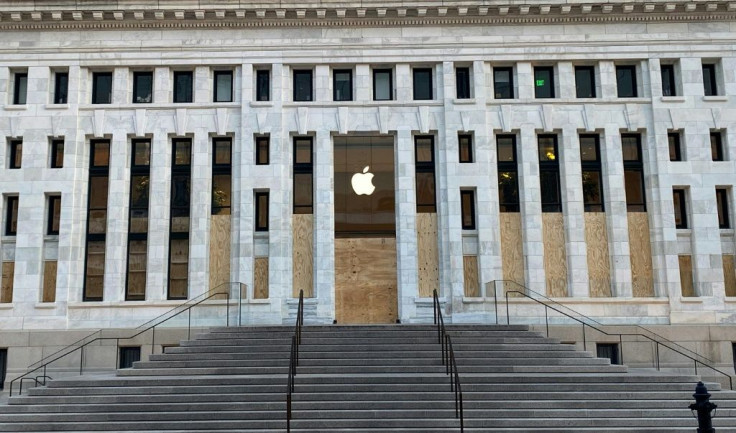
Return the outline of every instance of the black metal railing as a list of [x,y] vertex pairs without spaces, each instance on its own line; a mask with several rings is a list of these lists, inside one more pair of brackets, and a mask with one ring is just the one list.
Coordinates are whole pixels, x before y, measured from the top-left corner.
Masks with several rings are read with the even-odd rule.
[[[226,326],[230,327],[230,312],[231,296],[229,288],[233,285],[238,285],[238,327],[242,321],[242,305],[243,283],[225,283],[208,292],[189,300],[184,303],[129,331],[115,331],[119,332],[130,332],[128,336],[105,336],[103,328],[53,353],[30,365],[25,373],[17,377],[10,382],[9,396],[13,396],[13,389],[15,382],[19,382],[18,396],[22,394],[23,382],[30,380],[34,382],[36,386],[46,384],[47,379],[54,379],[47,375],[49,365],[79,351],[79,374],[82,375],[84,371],[84,351],[86,347],[95,342],[116,340],[116,359],[114,368],[118,368],[119,345],[121,341],[133,339],[151,330],[151,353],[153,354],[155,346],[155,328],[182,314],[187,311],[187,338],[191,338],[191,331],[192,309],[215,298],[224,299],[226,307]],[[32,375],[40,371],[43,373],[36,376]],[[225,286],[228,290],[222,291]]]
[[[618,337],[619,343],[619,353],[621,364],[624,364],[624,352],[623,347],[624,337],[631,337],[642,338],[654,344],[654,366],[659,372],[661,368],[660,347],[666,348],[688,359],[693,362],[695,374],[697,375],[699,366],[704,367],[728,379],[730,389],[733,390],[733,379],[731,375],[713,366],[714,362],[651,331],[646,331],[658,337],[654,337],[641,332],[617,332],[607,331],[601,328],[606,326],[578,312],[528,288],[512,282],[524,290],[505,290],[507,324],[511,324],[511,317],[509,305],[509,297],[520,297],[529,299],[538,304],[544,306],[546,336],[549,337],[549,309],[579,323],[582,327],[582,335],[583,349],[587,351],[587,328],[609,337]],[[636,327],[647,330],[640,326]]]
[[295,389],[294,380],[296,373],[296,369],[298,365],[299,353],[299,346],[301,342],[301,338],[303,323],[303,290],[300,290],[296,321],[294,334],[291,341],[290,357],[287,386],[286,416],[287,424],[287,433],[290,432],[290,428],[292,416],[292,395]]
[[460,431],[464,433],[464,424],[463,397],[458,370],[451,339],[445,327],[438,295],[436,288],[433,292],[434,325],[437,325],[438,337],[438,341],[441,346],[441,352],[442,362],[446,369],[446,374],[450,376],[451,391],[454,395],[455,407],[455,417],[460,420]]

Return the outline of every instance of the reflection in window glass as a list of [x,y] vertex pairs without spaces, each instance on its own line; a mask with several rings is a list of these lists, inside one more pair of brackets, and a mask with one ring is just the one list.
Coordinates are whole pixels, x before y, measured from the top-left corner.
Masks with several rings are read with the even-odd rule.
[[174,73],[174,94],[173,103],[191,103],[193,100],[193,73],[190,71],[178,71]]
[[514,95],[513,82],[513,68],[509,67],[497,67],[493,69],[494,83],[494,99],[513,99]]
[[416,153],[416,162],[433,163],[433,137],[416,137],[415,141]]
[[352,70],[334,70],[334,82],[333,97],[334,101],[352,101]]
[[215,71],[214,76],[215,91],[214,94],[214,102],[233,102],[233,75],[232,71]]
[[538,140],[539,158],[540,162],[551,161],[557,161],[557,151],[556,140],[554,137],[546,136],[540,136]]
[[622,144],[622,148],[623,160],[626,162],[640,162],[642,158],[641,159],[641,154],[640,135],[636,134],[626,134],[621,137]]
[[268,231],[269,227],[269,192],[255,192],[255,203],[256,207],[255,212],[256,218],[255,231]]
[[101,301],[103,298],[103,289],[105,262],[105,241],[87,241],[87,247],[85,285],[84,301]]
[[575,68],[576,92],[576,98],[596,98],[595,87],[595,71],[593,66],[579,66]]
[[497,136],[497,146],[498,162],[516,162],[515,145],[515,136]]
[[52,140],[51,145],[51,161],[50,168],[63,168],[64,152],[64,142],[63,138],[58,140]]
[[393,98],[392,70],[388,69],[377,69],[373,71],[373,83],[374,87],[373,91],[374,100],[379,101],[388,100],[392,100]]
[[141,140],[139,141],[134,141],[133,144],[134,153],[133,166],[150,166],[150,141],[146,140]]
[[685,191],[681,189],[673,189],[673,199],[675,219],[675,225],[677,229],[684,229],[688,228],[685,195]]
[[703,78],[704,88],[704,96],[713,96],[718,95],[718,91],[716,77],[716,64],[703,64],[702,67]]
[[110,104],[112,101],[112,73],[93,73],[92,103],[93,104]]
[[499,203],[501,212],[519,212],[520,208],[519,199],[518,178],[516,170],[512,171],[502,171],[498,173],[499,187]]
[[433,172],[416,172],[417,206],[417,211],[420,213],[427,212],[432,213],[436,212],[436,202],[435,177]]
[[191,161],[191,141],[187,140],[174,140],[174,166],[185,166],[190,165]]
[[293,70],[293,101],[313,101],[312,80],[312,70]]
[[268,135],[263,137],[256,137],[256,165],[269,165],[269,140],[270,142]]
[[626,191],[627,209],[630,212],[642,212],[646,211],[645,202],[644,185],[643,174],[641,170],[634,169],[624,170],[625,187]]
[[535,98],[555,98],[554,83],[554,76],[553,67],[534,67],[534,74]]
[[294,214],[309,214],[313,213],[312,205],[313,201],[312,190],[313,190],[312,181],[313,173],[294,173]]
[[414,100],[429,100],[433,99],[432,69],[428,68],[415,68],[413,71],[413,78]]
[[601,212],[604,210],[603,205],[602,180],[600,171],[583,171],[582,176],[584,203],[584,208],[586,212]]
[[60,223],[61,197],[57,195],[55,196],[48,196],[48,211],[47,234],[50,235],[59,235]]
[[19,200],[17,196],[8,196],[6,200],[6,209],[5,236],[17,236],[18,212],[18,206]]
[[147,240],[143,239],[139,240],[130,240],[128,246],[128,270],[127,281],[126,300],[144,300],[145,296],[147,257]]
[[682,161],[681,155],[680,138],[680,134],[677,132],[668,133],[668,141],[669,153],[670,161]]
[[670,64],[661,65],[662,91],[663,96],[677,96],[676,84],[675,80],[674,65]]
[[722,142],[722,135],[720,131],[711,132],[710,136],[711,154],[713,161],[724,161],[724,156]]
[[55,76],[55,81],[53,103],[56,104],[66,104],[68,100],[68,72],[57,72],[53,75]]
[[270,101],[270,70],[256,70],[256,101]]
[[170,244],[169,284],[169,288],[168,299],[186,299],[188,292],[188,270],[189,248],[189,237],[182,239],[171,239]]
[[718,211],[719,228],[724,229],[729,229],[731,226],[730,222],[729,209],[728,189],[724,188],[717,188],[716,191],[717,211]]
[[625,65],[623,66],[616,66],[617,87],[618,97],[622,98],[625,97],[637,97],[636,67],[632,65]]
[[461,208],[462,230],[476,230],[475,213],[475,196],[474,191],[468,190],[461,190]]
[[557,153],[557,137],[554,135],[539,135],[538,140],[539,166],[540,174],[541,203],[543,212],[562,212],[559,171],[559,163]]
[[456,97],[459,99],[466,99],[471,98],[470,72],[470,68],[466,67],[457,67],[456,70]]
[[472,135],[467,134],[459,135],[459,163],[473,163],[473,144]]
[[213,214],[229,214],[231,206],[231,174],[221,174],[219,175],[213,175],[213,180],[212,203]]
[[134,83],[133,84],[133,103],[152,103],[153,87],[153,72],[135,72],[133,76]]
[[92,161],[92,167],[107,167],[109,164],[109,141],[103,141],[101,140],[92,142],[92,150],[93,154]]

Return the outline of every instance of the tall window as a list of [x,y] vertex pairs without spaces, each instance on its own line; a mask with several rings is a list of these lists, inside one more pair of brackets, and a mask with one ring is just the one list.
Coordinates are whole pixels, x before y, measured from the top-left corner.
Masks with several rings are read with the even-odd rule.
[[667,136],[668,136],[668,140],[669,152],[670,161],[682,161],[681,145],[680,134],[679,132],[669,132]]
[[268,165],[270,162],[270,136],[255,136],[256,150],[256,165]]
[[542,195],[542,212],[562,212],[562,202],[560,190],[560,167],[559,156],[557,152],[557,135],[541,135],[537,137],[537,142],[539,150],[539,179]]
[[433,100],[433,91],[432,68],[413,68],[413,100]]
[[133,103],[149,103],[153,102],[153,72],[134,72],[133,77]]
[[213,102],[233,102],[233,71],[214,71],[214,89]]
[[13,104],[18,105],[25,105],[27,101],[27,94],[28,74],[25,72],[19,72],[14,74],[14,83]]
[[459,150],[459,163],[471,163],[474,161],[473,142],[473,136],[470,134],[458,134]]
[[136,300],[145,300],[145,294],[147,263],[147,248],[148,218],[150,199],[150,167],[151,141],[147,139],[132,140],[132,153],[129,217],[127,272],[127,279],[125,299],[129,301]]
[[475,200],[475,192],[472,190],[460,190],[461,198],[461,224],[463,230],[476,230]]
[[7,348],[1,348],[0,351],[0,390],[2,390],[6,379],[7,363]]
[[392,69],[373,69],[373,99],[377,101],[392,100],[393,98],[393,88]]
[[602,173],[600,153],[600,144],[598,135],[581,135],[580,138],[581,163],[582,167],[582,180],[584,204],[584,208],[586,212],[604,212],[604,206],[602,180]]
[[434,152],[434,136],[415,136],[415,164],[417,213],[436,213],[436,194],[435,175]]
[[713,161],[725,161],[724,155],[722,139],[722,135],[721,131],[712,131],[710,134],[711,156]]
[[55,72],[54,75],[54,89],[53,104],[66,104],[68,101],[68,72]]
[[293,192],[293,214],[313,214],[313,141],[312,137],[294,137],[293,172],[294,177]]
[[108,72],[95,72],[92,77],[92,104],[110,104],[112,101],[112,73]]
[[61,199],[61,195],[48,195],[47,226],[46,235],[59,235],[60,223]]
[[176,71],[174,75],[173,102],[176,103],[189,103],[193,102],[193,72],[189,71]]
[[333,101],[350,101],[353,99],[352,94],[352,89],[353,85],[352,81],[352,70],[346,69],[342,70],[333,70]]
[[5,227],[4,234],[7,236],[16,236],[17,234],[18,214],[19,200],[18,196],[7,196],[6,201],[6,212]]
[[662,92],[663,96],[677,96],[677,92],[675,78],[675,68],[673,64],[662,64],[661,68]]
[[535,98],[555,98],[554,67],[545,66],[543,67],[534,67],[534,78]]
[[172,139],[173,150],[171,182],[171,209],[169,267],[168,299],[186,299],[188,295],[188,273],[190,217],[191,183],[191,139]]
[[677,229],[684,229],[688,228],[687,209],[686,202],[686,198],[685,189],[673,189],[673,197],[675,220],[675,225]]
[[471,76],[469,67],[459,67],[455,69],[456,83],[456,95],[457,99],[467,99],[471,98]]
[[256,70],[256,101],[270,101],[270,70],[264,70]]
[[22,164],[22,151],[23,143],[22,139],[11,139],[9,142],[9,165],[8,165],[10,169],[20,169]]
[[637,90],[636,67],[633,65],[620,65],[616,66],[617,90],[618,97],[637,97]]
[[718,95],[718,89],[716,75],[716,64],[710,63],[703,63],[702,66],[703,79],[704,89],[704,96],[713,96]]
[[641,143],[641,134],[621,134],[622,147],[627,209],[630,212],[646,212],[646,207]]
[[85,275],[83,301],[103,301],[103,288],[105,265],[105,257],[108,193],[110,144],[110,140],[92,140],[91,142],[88,196]]
[[729,190],[725,188],[716,188],[716,198],[719,224],[719,228],[724,229],[731,229],[729,206],[729,202],[728,195]]
[[313,70],[293,70],[293,100],[304,102],[313,101]]
[[229,215],[231,211],[232,184],[231,180],[232,170],[232,139],[228,137],[213,138],[212,198],[212,215]]
[[64,139],[52,139],[50,143],[50,168],[63,168],[64,154]]
[[576,91],[576,98],[596,98],[595,69],[593,66],[577,66],[575,69]]
[[259,191],[255,193],[255,230],[264,232],[269,230],[269,192],[265,191]]
[[494,89],[494,99],[514,99],[513,67],[511,67],[493,67]]
[[497,161],[499,196],[499,206],[501,212],[519,212],[520,208],[518,179],[518,172],[516,148],[516,137],[513,135],[499,135],[496,137],[497,151]]

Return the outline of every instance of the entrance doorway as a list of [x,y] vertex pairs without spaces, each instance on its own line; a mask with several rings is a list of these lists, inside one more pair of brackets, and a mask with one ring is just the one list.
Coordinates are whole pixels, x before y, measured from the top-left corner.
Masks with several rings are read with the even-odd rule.
[[336,319],[338,323],[355,324],[378,323],[394,323],[398,316],[394,163],[394,138],[390,136],[351,136],[334,138],[335,202],[335,249]]

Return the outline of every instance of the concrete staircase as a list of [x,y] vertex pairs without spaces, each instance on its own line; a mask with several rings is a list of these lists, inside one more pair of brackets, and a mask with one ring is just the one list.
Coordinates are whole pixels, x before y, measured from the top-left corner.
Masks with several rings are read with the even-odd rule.
[[[52,381],[45,387],[31,389],[0,408],[0,432],[122,431],[171,432],[285,432],[286,373],[293,327],[216,328],[150,359],[111,376],[86,376]],[[456,353],[464,399],[466,432],[695,432],[696,422],[687,408],[697,380],[694,376],[630,373],[625,368],[529,331],[524,326],[448,325]],[[292,432],[459,432],[448,376],[440,360],[436,329],[426,325],[390,325],[382,326],[305,326],[294,396]],[[719,433],[736,433],[736,392],[713,392],[713,400],[719,407],[715,424]],[[711,391],[720,389],[716,384],[708,384]]]

